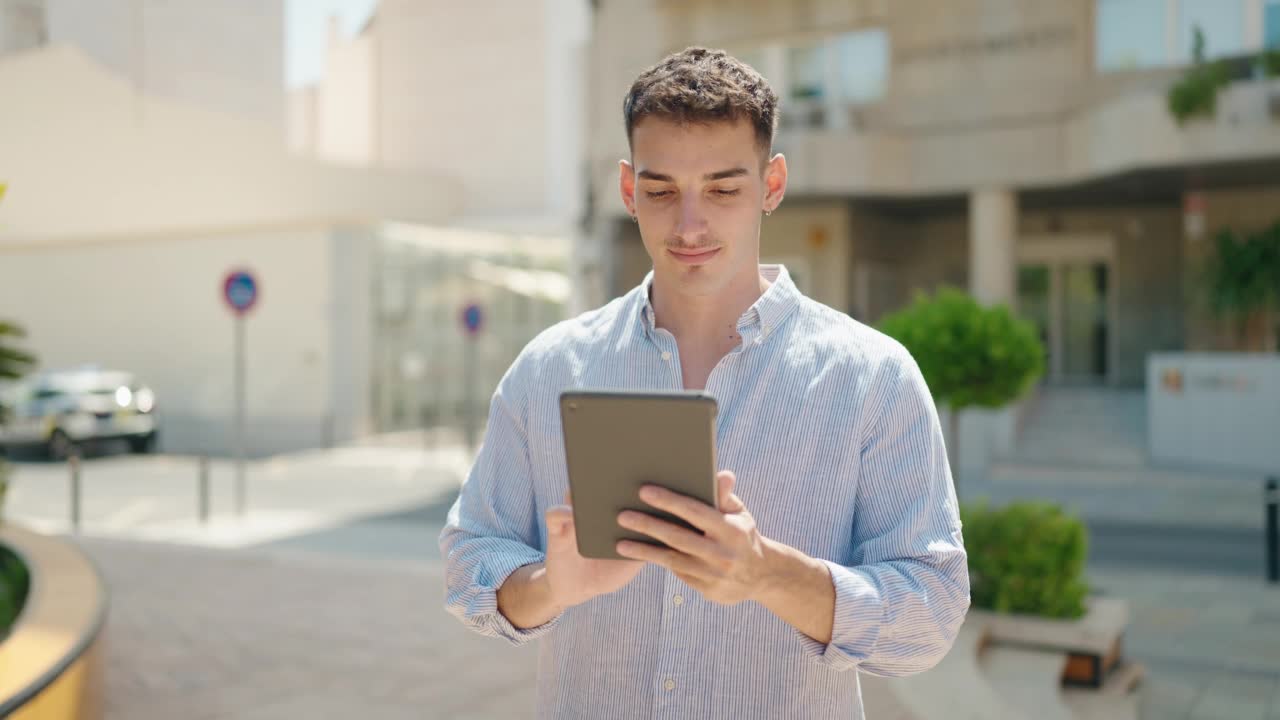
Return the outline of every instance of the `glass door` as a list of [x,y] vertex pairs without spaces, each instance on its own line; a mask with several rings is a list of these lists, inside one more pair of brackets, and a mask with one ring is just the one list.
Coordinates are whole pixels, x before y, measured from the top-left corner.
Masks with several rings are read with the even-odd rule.
[[1046,353],[1046,372],[1044,381],[1056,384],[1100,384],[1106,381],[1109,371],[1110,328],[1109,297],[1110,267],[1105,260],[1046,260],[1020,263],[1017,280],[1018,313],[1035,326]]

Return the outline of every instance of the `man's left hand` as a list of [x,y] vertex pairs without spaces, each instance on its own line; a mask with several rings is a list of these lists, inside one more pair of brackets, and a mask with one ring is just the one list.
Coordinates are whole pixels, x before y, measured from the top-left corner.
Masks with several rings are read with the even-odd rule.
[[665,544],[666,548],[633,541],[619,541],[617,551],[625,557],[649,562],[665,567],[709,600],[728,606],[755,598],[765,589],[770,580],[768,556],[770,542],[760,534],[753,518],[743,503],[733,492],[735,477],[732,472],[722,471],[716,475],[719,510],[700,501],[656,486],[645,486],[639,496],[647,504],[681,518],[703,532],[698,533],[644,513],[623,511],[617,521],[624,528],[641,533]]

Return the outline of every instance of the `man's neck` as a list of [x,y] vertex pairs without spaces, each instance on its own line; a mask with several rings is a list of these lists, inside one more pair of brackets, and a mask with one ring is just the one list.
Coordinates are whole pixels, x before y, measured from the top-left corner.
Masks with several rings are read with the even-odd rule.
[[707,296],[689,296],[678,293],[655,276],[651,291],[656,326],[668,330],[682,346],[688,345],[700,351],[723,347],[727,341],[738,338],[737,323],[741,316],[769,288],[770,284],[758,271],[753,275],[736,280],[721,293]]

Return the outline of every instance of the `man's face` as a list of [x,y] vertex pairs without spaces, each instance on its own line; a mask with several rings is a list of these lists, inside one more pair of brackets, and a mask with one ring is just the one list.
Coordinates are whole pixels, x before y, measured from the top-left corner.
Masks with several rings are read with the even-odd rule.
[[766,164],[750,123],[681,124],[649,117],[632,129],[632,162],[621,162],[620,188],[626,208],[637,218],[644,245],[653,262],[656,276],[685,294],[707,296],[722,292],[733,283],[752,283],[758,274],[761,211],[774,209],[783,197],[786,177],[785,161],[780,154]]

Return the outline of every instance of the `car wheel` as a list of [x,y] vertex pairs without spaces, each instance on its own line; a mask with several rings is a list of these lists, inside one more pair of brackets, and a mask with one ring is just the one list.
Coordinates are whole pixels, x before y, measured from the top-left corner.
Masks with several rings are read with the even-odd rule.
[[58,461],[63,461],[69,458],[73,454],[77,454],[79,449],[75,442],[61,429],[55,429],[51,435],[48,442],[48,455],[51,460]]
[[153,432],[143,436],[129,438],[128,442],[131,452],[135,453],[148,454],[154,451],[156,443],[156,433]]

